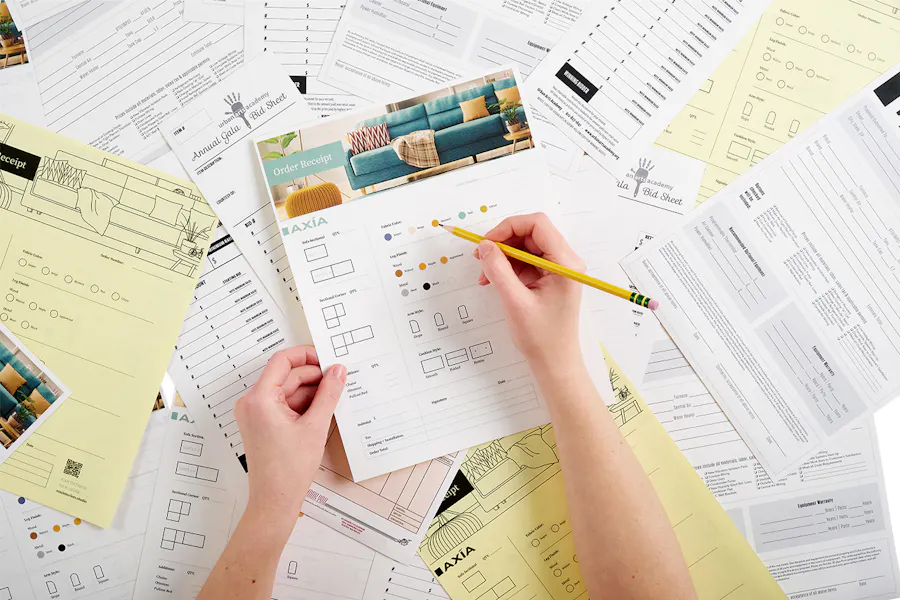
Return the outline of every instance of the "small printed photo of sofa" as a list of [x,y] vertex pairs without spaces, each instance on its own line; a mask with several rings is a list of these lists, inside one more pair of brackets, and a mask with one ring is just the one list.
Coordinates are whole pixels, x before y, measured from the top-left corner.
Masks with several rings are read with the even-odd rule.
[[62,394],[60,386],[5,332],[4,328],[0,325],[0,443],[4,449],[9,447],[51,407]]
[[533,148],[528,120],[519,92],[518,83],[511,70],[491,74],[402,101],[341,117],[334,117],[321,124],[259,142],[258,149],[263,162],[278,160],[282,165],[294,154],[307,161],[320,148],[329,148],[329,156],[334,156],[330,149],[340,144],[340,155],[316,168],[303,170],[296,178],[271,186],[278,220],[286,220],[351,201],[370,194]]
[[27,50],[23,33],[16,26],[13,20],[8,6],[5,0],[0,0],[0,69],[3,69],[28,63],[28,59]]

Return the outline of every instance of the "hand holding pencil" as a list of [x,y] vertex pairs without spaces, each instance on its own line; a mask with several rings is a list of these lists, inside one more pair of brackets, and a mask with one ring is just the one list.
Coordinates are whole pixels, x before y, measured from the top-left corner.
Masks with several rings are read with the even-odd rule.
[[[617,296],[640,306],[654,310],[658,309],[658,302],[636,292],[632,292],[589,276],[583,273],[584,268],[583,261],[577,258],[581,268],[571,268],[556,262],[546,256],[541,256],[492,239],[491,235],[498,230],[500,226],[483,236],[458,228],[444,225],[443,228],[458,237],[479,244],[484,240],[494,241],[503,254],[509,257],[538,269],[542,269],[551,273],[562,276],[610,294]],[[543,219],[558,233],[549,221],[544,215],[527,215],[527,217],[534,217],[539,220]],[[539,247],[533,240],[532,245]],[[501,225],[511,220],[507,219]],[[573,256],[577,257],[572,251]]]
[[[454,234],[479,244],[474,254],[481,261],[482,271],[479,280],[480,285],[492,284],[496,288],[516,345],[538,372],[554,372],[566,365],[572,366],[583,364],[579,339],[579,311],[583,284],[575,277],[555,275],[562,269],[582,277],[586,265],[569,245],[547,216],[542,214],[531,214],[507,218],[482,237],[457,228],[446,228]],[[521,256],[523,260],[509,260],[505,253]]]
[[515,345],[529,361],[536,373],[551,373],[562,363],[569,365],[583,365],[579,335],[580,308],[582,285],[570,279],[549,274],[537,268],[519,261],[509,260],[498,247],[497,243],[521,248],[575,270],[583,270],[585,265],[546,216],[541,213],[507,218],[486,234],[473,254],[481,261],[482,272],[478,280],[481,285],[491,285],[496,288]]

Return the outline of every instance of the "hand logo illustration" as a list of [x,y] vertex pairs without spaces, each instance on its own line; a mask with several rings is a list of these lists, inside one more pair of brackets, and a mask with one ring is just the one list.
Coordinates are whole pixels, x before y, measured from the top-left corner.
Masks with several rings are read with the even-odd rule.
[[652,171],[654,167],[649,159],[639,159],[639,167],[637,170],[631,169],[631,173],[633,174],[633,178],[636,183],[635,188],[634,197],[637,198],[641,184],[645,183],[648,180],[650,171]]
[[225,103],[229,105],[231,110],[225,113],[226,114],[241,118],[250,130],[252,128],[246,117],[246,107],[241,103],[239,94],[229,94],[224,99]]

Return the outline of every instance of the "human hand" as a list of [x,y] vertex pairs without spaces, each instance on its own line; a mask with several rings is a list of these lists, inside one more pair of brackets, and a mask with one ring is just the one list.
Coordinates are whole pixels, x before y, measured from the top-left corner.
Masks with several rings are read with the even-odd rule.
[[581,284],[566,278],[508,258],[502,252],[493,242],[500,242],[526,251],[582,273],[586,266],[568,244],[546,215],[538,213],[507,218],[484,236],[491,241],[483,241],[475,251],[475,256],[481,260],[482,272],[479,279],[479,285],[493,284],[497,290],[516,346],[536,369],[550,369],[552,365],[577,365],[582,363],[578,332]]
[[247,461],[250,487],[249,508],[258,507],[291,523],[297,518],[304,498],[315,476],[321,461],[328,431],[334,411],[346,381],[347,371],[343,365],[333,365],[323,377],[315,350],[312,346],[298,346],[274,353],[256,383],[235,405],[235,416],[241,432]]

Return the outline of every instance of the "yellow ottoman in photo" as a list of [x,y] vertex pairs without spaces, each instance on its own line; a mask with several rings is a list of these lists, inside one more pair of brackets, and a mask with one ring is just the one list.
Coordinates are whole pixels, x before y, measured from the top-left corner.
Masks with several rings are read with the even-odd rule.
[[326,182],[297,190],[291,193],[286,200],[286,210],[288,217],[292,218],[341,204],[342,200],[339,188],[334,183]]

